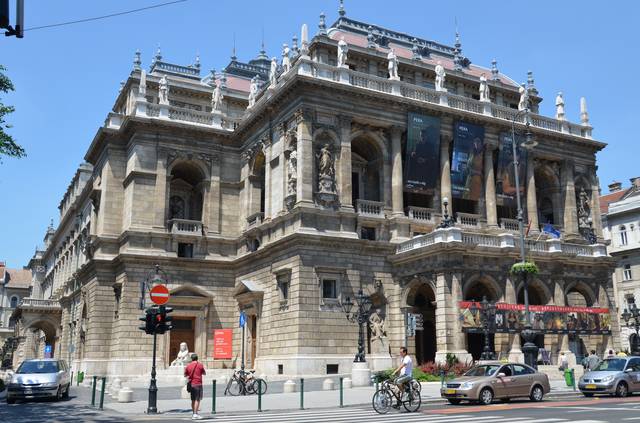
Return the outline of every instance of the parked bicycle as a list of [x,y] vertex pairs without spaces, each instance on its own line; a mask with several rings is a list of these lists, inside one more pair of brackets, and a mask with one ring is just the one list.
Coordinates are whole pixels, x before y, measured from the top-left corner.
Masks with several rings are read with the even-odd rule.
[[224,394],[233,396],[253,394],[265,394],[267,390],[267,384],[264,379],[255,377],[254,370],[248,372],[240,369],[241,370],[236,370],[226,386]]
[[372,404],[375,411],[380,414],[386,414],[394,404],[394,399],[396,403],[401,403],[408,412],[416,412],[420,408],[421,402],[421,395],[418,387],[420,383],[414,383],[413,378],[409,383],[405,384],[404,392],[401,394],[400,389],[394,384],[392,380],[387,380],[383,381],[380,387],[375,393],[372,400]]

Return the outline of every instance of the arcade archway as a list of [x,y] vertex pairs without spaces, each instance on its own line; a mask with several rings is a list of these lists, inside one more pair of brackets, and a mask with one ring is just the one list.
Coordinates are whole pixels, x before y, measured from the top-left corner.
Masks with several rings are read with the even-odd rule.
[[407,297],[407,305],[411,308],[410,312],[415,313],[422,314],[423,318],[423,331],[416,331],[415,340],[415,353],[418,364],[434,361],[437,349],[436,342],[436,322],[435,315],[436,309],[435,294],[431,285],[425,282],[417,282],[409,291]]

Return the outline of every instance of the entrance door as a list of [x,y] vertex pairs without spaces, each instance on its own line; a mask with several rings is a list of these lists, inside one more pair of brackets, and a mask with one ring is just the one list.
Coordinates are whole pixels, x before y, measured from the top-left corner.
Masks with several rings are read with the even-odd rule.
[[257,318],[255,315],[250,317],[250,333],[251,337],[250,358],[250,366],[255,369],[255,361],[257,350]]
[[190,353],[195,351],[195,317],[181,317],[175,316],[172,322],[173,329],[169,332],[170,336],[169,349],[169,363],[175,359],[179,351],[180,342],[186,342]]
[[[482,354],[484,350],[485,343],[484,334],[479,332],[467,332],[467,350],[472,356],[474,360],[480,360]],[[494,339],[495,341],[494,334],[489,334],[489,341],[490,349],[495,352]]]

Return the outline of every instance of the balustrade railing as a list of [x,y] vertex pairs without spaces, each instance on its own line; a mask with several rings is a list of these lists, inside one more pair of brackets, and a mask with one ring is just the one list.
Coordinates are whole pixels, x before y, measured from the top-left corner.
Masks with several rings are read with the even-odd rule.
[[468,244],[481,246],[485,246],[500,247],[501,241],[499,237],[491,235],[487,235],[474,233],[466,233],[462,232],[462,239],[463,243]]
[[434,233],[425,235],[421,235],[413,238],[398,245],[396,252],[400,253],[411,250],[434,244],[435,242]]
[[169,119],[195,123],[203,125],[212,125],[213,119],[212,115],[210,113],[197,111],[193,110],[173,107],[169,107]]
[[356,199],[357,214],[365,216],[384,217],[384,203],[375,201],[365,200],[359,199],[357,201]]
[[500,221],[500,227],[503,229],[510,231],[519,231],[519,222],[517,219],[501,218]]
[[475,214],[465,213],[459,212],[455,215],[457,216],[457,221],[461,226],[474,227],[480,227],[481,215]]
[[448,94],[447,97],[449,107],[469,111],[476,113],[482,114],[484,109],[484,104],[476,100],[469,98],[452,94]]
[[388,80],[349,70],[349,80],[351,85],[364,88],[387,93],[391,93],[392,91],[391,82]]
[[262,212],[256,212],[249,216],[248,216],[246,220],[247,220],[248,228],[252,228],[251,227],[260,225],[262,222],[264,217],[264,213]]
[[168,221],[170,231],[172,234],[195,235],[202,235],[202,222],[193,220],[181,219],[172,219]]
[[408,217],[412,219],[430,222],[434,222],[434,215],[435,211],[434,209],[418,207],[414,206],[408,206]]
[[20,303],[20,307],[25,307],[46,308],[61,308],[60,304],[58,300],[43,299],[23,298]]

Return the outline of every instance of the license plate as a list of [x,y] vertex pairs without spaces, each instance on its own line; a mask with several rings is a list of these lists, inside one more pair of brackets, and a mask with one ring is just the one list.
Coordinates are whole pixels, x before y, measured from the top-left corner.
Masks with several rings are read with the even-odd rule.
[[446,389],[445,392],[445,394],[449,395],[453,395],[456,394],[456,390],[454,389]]
[[585,384],[585,389],[595,389],[598,387],[594,384],[587,384],[586,386]]
[[29,389],[25,389],[24,392],[26,394],[31,394],[33,391]]

